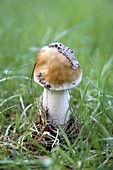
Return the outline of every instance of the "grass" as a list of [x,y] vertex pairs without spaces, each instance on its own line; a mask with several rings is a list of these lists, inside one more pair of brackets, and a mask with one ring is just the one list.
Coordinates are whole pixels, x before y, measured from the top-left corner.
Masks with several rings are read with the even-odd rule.
[[[76,169],[80,170],[93,169],[113,169],[113,86],[113,53],[112,49],[113,39],[113,27],[112,10],[113,2],[110,0],[100,0],[96,1],[90,0],[84,0],[84,2],[77,0],[68,1],[68,0],[47,1],[33,0],[35,1],[25,0],[15,0],[5,1],[1,0],[0,3],[0,104],[0,169],[49,169]],[[64,141],[66,141],[62,145],[58,143],[49,153],[45,148],[32,139],[29,140],[36,146],[36,150],[32,151],[26,146],[25,146],[23,141],[29,133],[30,126],[36,117],[38,108],[36,98],[41,96],[43,89],[32,82],[32,88],[31,85],[31,76],[32,70],[38,51],[42,46],[57,41],[61,42],[73,49],[73,50],[83,69],[83,79],[80,85],[76,88],[70,91],[71,97],[70,107],[73,113],[80,124],[80,132],[72,146],[64,131],[60,128],[60,132]]]

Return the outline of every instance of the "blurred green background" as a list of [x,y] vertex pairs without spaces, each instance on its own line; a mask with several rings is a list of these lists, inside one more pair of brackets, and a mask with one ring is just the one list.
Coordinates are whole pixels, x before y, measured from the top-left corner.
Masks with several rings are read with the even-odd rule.
[[65,0],[60,1],[60,0],[55,1],[47,0],[49,1],[41,0],[11,0],[9,1],[5,0],[1,0],[0,3],[0,66],[1,78],[5,76],[4,73],[5,70],[9,70],[11,75],[20,75],[29,76],[36,57],[38,49],[41,47],[52,42],[59,41],[63,43],[73,49],[77,58],[80,62],[82,66],[84,74],[84,79],[87,75],[88,77],[97,79],[98,75],[102,68],[104,64],[108,61],[112,54],[113,34],[113,21],[112,17],[113,1],[111,0],[97,0],[99,1],[87,0],[82,1],[80,0],[73,0],[69,1]]

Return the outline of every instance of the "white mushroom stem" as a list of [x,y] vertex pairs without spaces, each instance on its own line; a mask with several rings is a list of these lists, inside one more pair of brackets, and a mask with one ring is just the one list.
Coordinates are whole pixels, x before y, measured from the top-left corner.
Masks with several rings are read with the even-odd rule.
[[68,110],[69,108],[69,94],[68,90],[59,91],[49,90],[48,90],[44,88],[43,101],[43,106],[44,110],[47,110],[48,108],[48,121],[54,124],[64,124],[64,122],[68,120],[69,116],[69,114],[70,114]]

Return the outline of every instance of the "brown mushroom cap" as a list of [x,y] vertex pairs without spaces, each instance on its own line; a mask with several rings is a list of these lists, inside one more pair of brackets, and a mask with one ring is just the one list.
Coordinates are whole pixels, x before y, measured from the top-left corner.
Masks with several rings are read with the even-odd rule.
[[73,53],[69,48],[64,45],[60,43],[54,43],[47,46],[45,46],[42,48],[40,50],[37,57],[34,69],[34,79],[37,83],[46,88],[52,90],[64,90],[69,89],[79,84],[82,78],[82,71],[81,67],[78,62]]

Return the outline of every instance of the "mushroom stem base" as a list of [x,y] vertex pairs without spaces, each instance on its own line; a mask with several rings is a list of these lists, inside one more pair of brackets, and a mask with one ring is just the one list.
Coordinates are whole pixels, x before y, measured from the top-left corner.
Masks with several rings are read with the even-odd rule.
[[54,125],[64,124],[68,120],[70,113],[68,110],[69,108],[69,95],[68,90],[58,91],[56,91],[44,89],[43,100],[43,106],[44,110],[47,110],[48,108],[48,121]]

